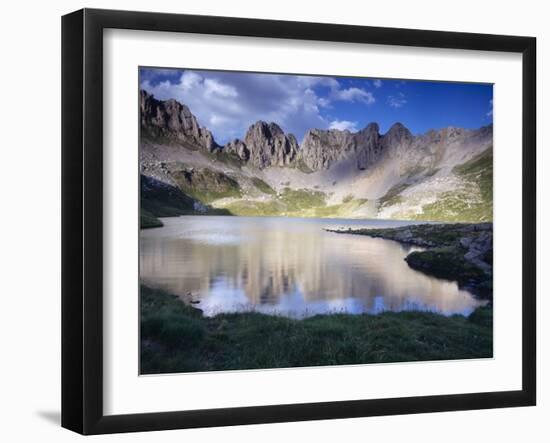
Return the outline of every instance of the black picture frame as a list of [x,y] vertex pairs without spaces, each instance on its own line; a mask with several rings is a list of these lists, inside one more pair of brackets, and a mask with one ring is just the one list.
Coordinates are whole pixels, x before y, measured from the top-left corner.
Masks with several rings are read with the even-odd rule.
[[[536,72],[536,38],[524,37],[280,21],[238,18],[84,9],[63,16],[62,21],[62,426],[82,434],[95,434],[310,420],[524,406],[536,405]],[[103,134],[103,30],[108,28],[307,40],[507,52],[522,54],[523,73],[522,136],[523,173],[522,286],[522,389],[514,391],[476,393],[298,404],[275,405],[106,416],[103,412],[103,302],[102,298],[103,238],[102,140]]]

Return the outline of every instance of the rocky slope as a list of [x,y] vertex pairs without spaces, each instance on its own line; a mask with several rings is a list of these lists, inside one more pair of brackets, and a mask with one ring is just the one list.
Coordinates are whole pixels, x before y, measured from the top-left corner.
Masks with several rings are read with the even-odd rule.
[[312,129],[305,136],[301,146],[299,158],[310,171],[318,171],[322,169],[328,169],[334,164],[344,160],[351,159],[359,170],[365,170],[376,162],[387,148],[405,142],[410,142],[413,138],[411,133],[402,124],[396,123],[384,136],[380,135],[378,123],[371,123],[363,129],[355,133],[349,131]]
[[219,148],[214,139],[210,131],[205,128],[200,127],[195,117],[191,112],[188,107],[174,100],[159,101],[145,91],[140,89],[140,113],[141,135],[156,138],[163,137],[187,144],[187,147],[199,147],[211,152]]
[[140,222],[141,228],[149,228],[162,226],[162,222],[156,217],[169,217],[182,215],[203,214],[210,214],[231,215],[225,210],[214,208],[198,199],[184,193],[180,188],[148,176],[140,175]]
[[253,166],[259,169],[263,169],[272,166],[280,166],[278,167],[292,166],[295,162],[299,148],[298,143],[293,134],[286,134],[277,124],[258,121],[249,128],[243,141],[237,139],[227,145],[225,150],[238,156],[243,162],[248,162]]
[[[217,143],[209,130],[201,126],[188,107],[174,100],[160,101],[144,91],[140,91],[141,128],[140,151],[140,167],[143,174],[175,187],[185,194],[218,208],[224,208],[234,214],[358,217],[480,222],[492,220],[492,125],[473,130],[450,127],[415,136],[400,123],[396,123],[383,135],[376,123],[370,123],[358,132],[310,129],[300,144],[292,134],[286,134],[276,123],[256,122],[248,130],[243,139],[236,139],[222,146]],[[296,205],[288,200],[289,195],[307,196],[320,194],[323,198],[307,199],[313,206]]]

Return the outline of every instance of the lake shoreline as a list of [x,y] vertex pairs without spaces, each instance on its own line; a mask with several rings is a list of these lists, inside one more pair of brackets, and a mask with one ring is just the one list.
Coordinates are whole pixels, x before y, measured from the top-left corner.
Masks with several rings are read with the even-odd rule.
[[492,306],[480,307],[467,317],[460,315],[445,316],[441,314],[418,311],[386,312],[379,314],[332,314],[318,315],[300,320],[251,312],[246,313],[220,314],[213,317],[205,317],[200,309],[186,304],[177,296],[141,285],[140,302],[141,332],[140,355],[140,374],[150,374],[228,370],[260,369],[315,366],[489,358],[493,355],[492,332]]
[[404,259],[411,268],[435,277],[456,281],[460,287],[471,291],[476,297],[492,301],[493,296],[492,287],[493,268],[492,264],[493,248],[493,232],[492,223],[463,223],[459,224],[420,224],[394,228],[340,229],[326,229],[326,231],[339,234],[361,235],[395,241],[403,244],[425,248],[420,251],[412,251]]
[[423,310],[450,315],[454,314],[469,315],[477,306],[487,303],[474,297],[470,291],[459,288],[455,281],[431,276],[413,269],[403,260],[412,249],[385,239],[336,235],[324,229],[344,226],[355,228],[383,228],[411,226],[409,222],[372,220],[291,219],[285,217],[254,217],[185,216],[177,218],[161,218],[165,226],[159,229],[144,230],[140,236],[140,274],[142,283],[152,287],[161,288],[182,298],[198,301],[207,316],[212,316],[219,312],[230,313],[254,309],[262,313],[295,317],[338,312],[375,314],[382,311]]

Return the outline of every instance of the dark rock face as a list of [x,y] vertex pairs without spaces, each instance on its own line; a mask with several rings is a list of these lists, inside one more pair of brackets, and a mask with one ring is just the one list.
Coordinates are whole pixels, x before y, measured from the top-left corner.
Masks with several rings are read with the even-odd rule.
[[376,161],[377,161],[381,154],[383,147],[381,143],[380,144],[381,138],[379,132],[379,127],[377,123],[370,123],[367,127],[356,133],[354,136],[356,147],[357,167],[362,170],[366,169]]
[[389,130],[382,138],[382,144],[384,147],[388,147],[400,145],[410,145],[413,141],[414,137],[411,133],[405,126],[398,122],[393,125]]
[[377,123],[372,123],[356,133],[352,133],[348,131],[333,130],[323,130],[315,129],[308,131],[302,143],[300,153],[300,157],[304,164],[311,170],[316,171],[323,169],[329,169],[333,164],[346,159],[352,159],[356,161],[357,168],[362,170],[366,169],[380,157],[384,146],[381,142],[382,138],[379,133],[379,127]]
[[250,152],[245,143],[239,139],[235,139],[225,145],[223,149],[228,153],[236,155],[241,161],[247,162],[250,158]]
[[196,200],[183,193],[180,189],[151,177],[140,175],[140,202],[141,208],[158,217],[186,214],[193,211]]
[[141,128],[142,134],[154,137],[166,137],[194,144],[198,147],[211,152],[219,148],[209,130],[200,127],[195,117],[190,111],[188,107],[172,99],[164,101],[159,101],[142,89],[140,92],[140,106]]
[[276,166],[283,167],[292,165],[297,156],[299,147],[296,139],[293,134],[285,134],[283,130],[275,123],[267,123],[262,121],[258,121],[249,128],[245,137],[244,143],[249,151],[249,161],[257,168],[262,169],[271,166]]
[[460,241],[461,246],[467,251],[464,256],[465,260],[473,264],[485,272],[490,272],[492,268],[493,238],[492,231],[484,230],[476,236],[466,236],[461,238]]
[[247,132],[244,140],[236,139],[226,144],[223,149],[230,153],[238,156],[242,161],[247,162],[258,169],[262,169],[273,166],[284,167],[289,167],[294,166],[299,150],[298,142],[293,134],[285,134],[283,130],[275,123],[267,123],[263,121],[259,121],[250,126]]
[[302,143],[300,153],[300,158],[305,165],[312,171],[318,171],[324,169],[329,169],[331,165],[339,161],[347,158],[354,152],[356,145],[353,134],[348,131],[311,129],[307,132]]
[[203,149],[209,152],[220,150],[236,155],[239,159],[258,169],[273,167],[296,167],[299,162],[311,171],[326,170],[339,161],[350,159],[356,163],[358,169],[364,170],[377,161],[386,148],[395,143],[410,142],[412,135],[402,124],[395,124],[385,136],[379,135],[379,126],[374,122],[356,133],[346,131],[313,129],[308,132],[300,146],[293,134],[286,134],[276,123],[256,122],[248,130],[243,140],[235,139],[221,148],[215,141],[210,131],[200,126],[188,107],[172,99],[164,101],[157,100],[145,91],[141,89],[140,95],[141,133],[155,138],[164,137],[176,140],[193,149]]

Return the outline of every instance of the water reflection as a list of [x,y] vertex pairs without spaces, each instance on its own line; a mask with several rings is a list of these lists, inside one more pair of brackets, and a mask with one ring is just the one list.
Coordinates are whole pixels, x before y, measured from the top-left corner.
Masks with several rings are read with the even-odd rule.
[[320,313],[345,312],[351,313],[411,310],[429,310],[449,315],[457,313],[467,315],[482,303],[454,283],[429,277],[409,268],[403,259],[411,249],[394,242],[366,237],[328,233],[322,228],[340,226],[395,226],[404,223],[389,221],[370,221],[311,219],[188,216],[163,219],[165,227],[140,232],[140,277],[145,284],[177,294],[186,301],[200,301],[198,306],[208,315],[249,310],[295,317],[302,317]]

